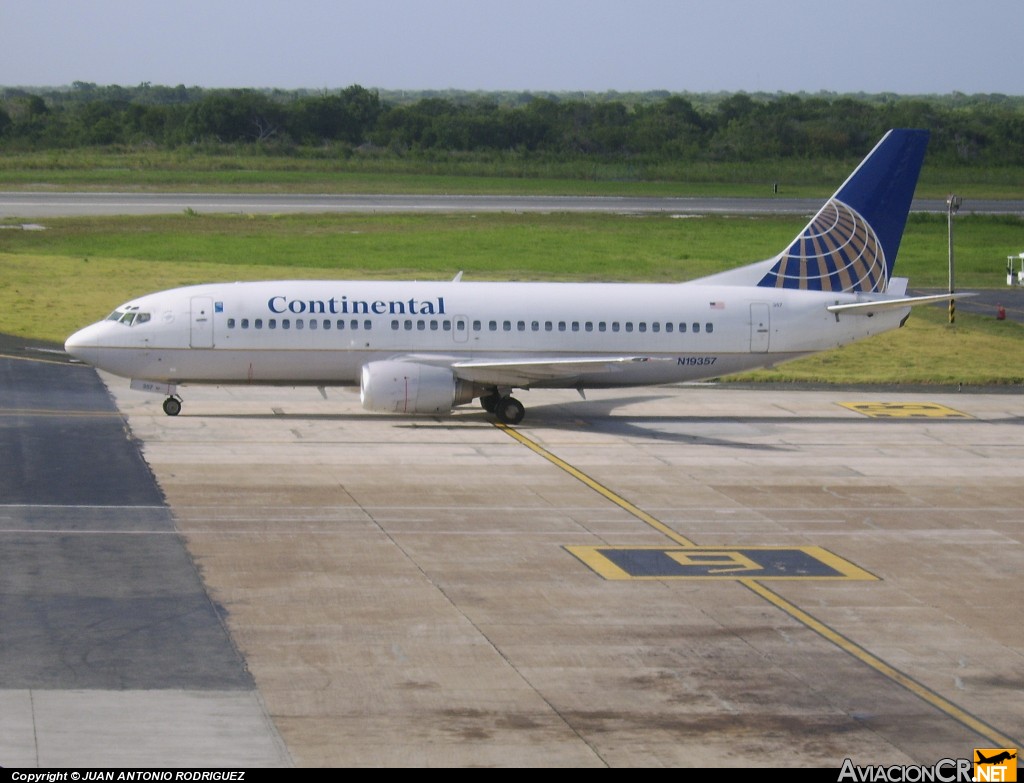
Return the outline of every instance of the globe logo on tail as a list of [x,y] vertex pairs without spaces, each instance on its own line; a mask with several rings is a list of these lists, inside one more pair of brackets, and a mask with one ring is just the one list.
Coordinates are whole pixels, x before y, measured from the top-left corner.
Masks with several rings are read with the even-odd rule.
[[888,274],[884,251],[877,235],[868,222],[855,209],[834,198],[825,205],[758,284],[765,287],[842,292],[884,292],[888,283]]

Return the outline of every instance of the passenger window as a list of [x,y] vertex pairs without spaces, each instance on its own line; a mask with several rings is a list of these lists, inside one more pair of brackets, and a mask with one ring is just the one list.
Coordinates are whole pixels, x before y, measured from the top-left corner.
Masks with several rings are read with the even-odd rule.
[[692,325],[692,332],[695,333],[699,333],[700,331],[700,324],[696,322],[695,321]]
[[363,324],[363,328],[368,331],[373,329],[372,328],[372,321],[368,319],[366,319]]
[[644,333],[647,331],[647,326],[646,322],[640,322],[638,325],[638,331]]
[[503,321],[503,331],[508,332],[512,330],[512,327],[511,322],[506,320],[507,321]]
[[710,322],[706,323],[705,328],[706,333],[712,333],[713,331],[713,323]]
[[492,320],[488,322],[488,325],[489,331],[493,331],[491,332],[497,331],[497,322]]
[[619,322],[612,322],[612,331],[615,332],[619,332],[620,330],[620,326]]
[[254,323],[254,327],[257,329],[262,329],[263,327],[263,320],[261,319],[255,319]]
[[269,319],[268,324],[269,328],[272,329],[276,329],[277,327],[277,323],[276,319]]
[[665,331],[669,333],[673,332],[673,323],[669,322],[665,324]]
[[566,331],[566,322],[560,322],[562,321],[558,322],[558,331],[562,332]]
[[318,323],[315,319],[311,319],[310,322],[309,326],[311,330],[316,330],[318,327]]
[[526,325],[524,321],[518,321],[517,324],[517,331],[518,331],[522,332],[526,330]]
[[661,327],[659,322],[655,322],[651,324],[652,332],[656,332],[654,333],[660,332]]
[[544,325],[544,331],[549,332],[553,331],[553,322],[547,321],[546,321]]
[[336,328],[339,330],[344,330],[345,326],[345,322],[343,320],[339,319],[336,322]]
[[234,329],[235,327],[235,320],[234,318],[231,318],[227,319],[227,328],[230,329]]
[[679,326],[679,332],[682,333],[686,333],[687,331],[687,325],[684,323],[680,323]]
[[291,325],[290,319],[282,319],[282,329],[286,330],[290,329]]
[[426,324],[424,320],[418,320],[417,323],[417,330],[420,331],[425,331],[426,327]]
[[573,332],[578,332],[580,329],[580,323],[575,321],[571,323],[571,327]]
[[631,322],[626,322],[625,325],[625,331],[628,332],[632,332],[633,330],[633,323]]
[[478,320],[474,320],[472,324],[473,331],[481,331],[482,327],[482,322]]

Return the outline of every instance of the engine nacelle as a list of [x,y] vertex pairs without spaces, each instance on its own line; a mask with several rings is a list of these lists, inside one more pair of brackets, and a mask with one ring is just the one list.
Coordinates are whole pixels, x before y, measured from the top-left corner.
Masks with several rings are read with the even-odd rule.
[[484,391],[478,384],[468,383],[456,378],[451,369],[403,361],[375,361],[363,366],[361,375],[360,398],[363,407],[372,411],[405,414],[431,414],[450,413],[454,406],[469,402]]

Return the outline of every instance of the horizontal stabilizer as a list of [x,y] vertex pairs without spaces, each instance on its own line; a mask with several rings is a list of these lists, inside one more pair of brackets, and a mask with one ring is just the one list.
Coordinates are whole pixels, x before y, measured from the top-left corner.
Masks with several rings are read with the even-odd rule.
[[899,298],[831,305],[827,306],[827,311],[838,314],[872,315],[876,312],[927,304],[933,304],[946,301],[974,296],[974,293],[946,293],[942,294],[917,297],[903,297]]

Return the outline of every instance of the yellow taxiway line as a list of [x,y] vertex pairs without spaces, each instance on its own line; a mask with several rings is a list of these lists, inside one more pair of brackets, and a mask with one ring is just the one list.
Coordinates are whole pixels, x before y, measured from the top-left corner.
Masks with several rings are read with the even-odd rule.
[[[1019,747],[1021,743],[1009,737],[884,661],[790,602],[753,578],[738,578],[740,583],[797,621],[893,682],[901,686],[976,733],[995,747]],[[495,427],[586,485],[613,503],[664,535],[680,546],[698,546],[691,541],[599,482],[568,463],[520,432],[502,423],[494,423]]]

